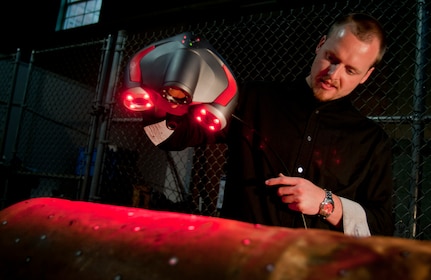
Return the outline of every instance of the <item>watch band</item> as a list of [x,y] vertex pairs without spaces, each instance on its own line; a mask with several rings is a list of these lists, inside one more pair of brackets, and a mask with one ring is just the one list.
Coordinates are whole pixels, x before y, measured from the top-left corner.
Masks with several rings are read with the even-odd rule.
[[333,212],[335,207],[334,206],[334,202],[332,198],[332,192],[328,190],[324,189],[325,193],[325,197],[323,201],[321,202],[319,212],[318,214],[324,219],[327,219]]

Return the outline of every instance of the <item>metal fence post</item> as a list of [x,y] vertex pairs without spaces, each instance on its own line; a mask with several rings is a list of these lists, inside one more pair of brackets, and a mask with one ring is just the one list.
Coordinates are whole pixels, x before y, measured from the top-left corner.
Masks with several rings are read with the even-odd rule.
[[14,139],[14,142],[12,154],[12,159],[13,161],[16,157],[17,151],[19,143],[20,134],[23,120],[23,116],[26,106],[29,83],[30,83],[30,79],[33,66],[34,60],[35,51],[32,51],[29,62],[27,73],[22,101],[20,107],[20,112],[18,118],[18,122],[17,120],[18,125]]
[[124,31],[119,31],[116,42],[115,47],[111,68],[106,94],[104,106],[105,111],[104,112],[102,121],[100,126],[99,135],[99,139],[94,168],[94,172],[91,183],[89,195],[89,199],[90,201],[98,199],[98,194],[100,178],[100,174],[103,164],[104,152],[107,141],[106,139],[109,122],[111,118],[113,102],[114,92],[116,85],[119,68],[122,52],[124,48],[125,36]]
[[425,37],[426,31],[426,19],[425,0],[417,0],[416,42],[415,73],[413,104],[413,119],[412,128],[413,132],[412,139],[412,169],[411,200],[410,208],[411,214],[411,220],[410,224],[411,232],[411,238],[416,238],[418,223],[418,215],[419,209],[418,204],[421,195],[422,175],[423,166],[422,165],[422,156],[421,152],[423,144],[424,131],[425,127],[423,122],[425,110],[425,94],[426,94],[424,82],[425,64],[425,59],[426,41]]
[[0,139],[1,157],[0,161],[6,161],[5,148],[9,125],[11,112],[13,103],[15,89],[16,87],[16,83],[18,72],[19,64],[21,56],[21,52],[20,49],[17,49],[14,64],[13,72],[10,91],[8,103],[7,102],[6,114],[3,132],[4,132],[2,137]]
[[80,199],[84,200],[86,196],[86,192],[89,185],[89,180],[91,176],[91,167],[93,159],[94,154],[93,152],[95,147],[96,137],[98,131],[100,120],[104,113],[103,99],[106,88],[106,82],[109,72],[109,68],[111,48],[111,43],[112,39],[110,35],[104,45],[105,50],[103,54],[101,66],[99,73],[99,78],[97,88],[97,94],[96,99],[93,106],[92,120],[92,124],[90,130],[90,136],[86,153],[86,163],[84,177],[80,193]]

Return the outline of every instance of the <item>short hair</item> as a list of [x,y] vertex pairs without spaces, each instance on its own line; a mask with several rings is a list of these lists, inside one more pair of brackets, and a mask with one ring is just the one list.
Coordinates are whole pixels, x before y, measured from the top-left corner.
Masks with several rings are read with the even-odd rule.
[[353,29],[351,30],[356,37],[360,40],[366,42],[370,41],[374,38],[377,38],[380,42],[379,53],[376,60],[372,66],[377,65],[382,59],[386,51],[387,46],[386,35],[384,30],[382,26],[378,20],[372,16],[367,14],[361,13],[349,13],[351,14],[344,15],[336,19],[329,29],[327,35],[329,38],[338,27],[343,26],[347,24],[353,23]]

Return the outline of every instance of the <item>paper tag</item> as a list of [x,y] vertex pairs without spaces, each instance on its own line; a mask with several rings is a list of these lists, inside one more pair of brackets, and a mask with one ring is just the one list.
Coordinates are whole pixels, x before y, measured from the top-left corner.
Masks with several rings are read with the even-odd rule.
[[174,131],[170,129],[167,128],[166,124],[166,120],[161,121],[161,122],[150,125],[144,127],[144,130],[149,138],[153,143],[153,144],[157,146],[158,145],[170,137]]

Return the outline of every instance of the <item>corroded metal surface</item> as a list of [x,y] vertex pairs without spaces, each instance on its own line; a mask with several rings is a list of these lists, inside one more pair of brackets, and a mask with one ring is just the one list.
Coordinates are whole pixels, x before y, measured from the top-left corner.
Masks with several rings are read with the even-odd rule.
[[312,279],[431,279],[431,242],[384,237],[355,238],[334,232],[319,230],[290,229],[250,224],[218,218],[76,201],[54,198],[35,198],[18,203],[0,211],[0,279],[92,279],[128,279]]

